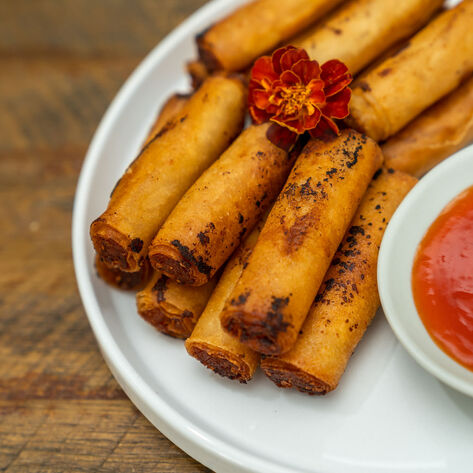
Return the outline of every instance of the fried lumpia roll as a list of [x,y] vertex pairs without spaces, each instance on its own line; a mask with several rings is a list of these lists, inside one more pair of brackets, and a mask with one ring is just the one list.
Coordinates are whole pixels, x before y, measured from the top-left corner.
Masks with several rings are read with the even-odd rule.
[[473,141],[473,77],[452,93],[426,111],[381,146],[385,157],[386,167],[396,169],[420,177],[444,159]]
[[161,332],[177,338],[186,338],[190,335],[208,300],[216,284],[215,278],[205,285],[199,287],[183,286],[171,280],[166,276],[155,271],[146,287],[136,295],[137,310],[141,317]]
[[142,289],[148,281],[152,271],[148,259],[145,260],[139,271],[132,273],[110,268],[102,261],[98,255],[95,255],[95,266],[98,276],[106,283],[116,288],[123,290],[134,290],[136,291]]
[[107,210],[91,224],[90,234],[97,253],[108,266],[131,272],[138,271],[146,256],[149,243],[180,198],[199,176],[224,150],[239,132],[243,124],[245,109],[245,89],[240,79],[217,76],[208,79],[196,93],[192,96],[177,117],[164,128],[141,152],[136,160],[131,164],[114,189]]
[[153,267],[181,283],[193,285],[205,284],[224,263],[237,247],[245,234],[251,230],[280,191],[293,164],[293,153],[289,154],[269,141],[266,135],[270,123],[260,125],[252,125],[243,132],[213,165],[209,167],[188,191],[176,206],[157,234],[149,248],[149,257]]
[[186,69],[191,79],[191,83],[194,90],[198,89],[209,75],[209,72],[203,62],[199,60],[191,60],[186,65]]
[[150,143],[159,132],[165,127],[167,123],[172,121],[182,110],[189,99],[190,95],[186,94],[180,94],[176,93],[171,96],[164,104],[160,110],[156,119],[151,128],[145,141],[143,147]]
[[224,329],[238,338],[249,347],[263,354],[279,354],[288,351],[292,346],[336,250],[343,237],[363,195],[375,171],[382,165],[382,152],[374,141],[352,130],[344,130],[340,136],[326,141],[312,140],[304,147],[282,191],[272,209],[241,277],[225,306],[221,319]]
[[261,365],[266,375],[280,387],[294,387],[303,392],[311,394],[324,394],[336,388],[350,358],[354,350],[374,316],[379,305],[379,298],[377,288],[377,262],[380,243],[388,221],[404,197],[417,181],[414,177],[398,172],[391,173],[384,171],[371,184],[338,251],[326,276],[294,347],[287,353],[278,357],[268,357],[262,361]]
[[424,110],[457,87],[461,81],[473,72],[473,0],[465,0],[456,7],[441,14],[410,40],[406,47],[357,79],[353,85],[350,106],[351,114],[346,120],[349,125],[376,140],[383,140],[393,135]]
[[320,63],[336,58],[345,63],[352,74],[356,74],[385,51],[398,42],[409,37],[425,25],[435,12],[441,7],[444,0],[352,0],[343,5],[319,24],[291,42],[295,46],[305,49],[311,58],[316,60]]
[[280,0],[276,2],[272,0],[255,0],[239,8],[227,17],[206,30],[196,38],[200,56],[208,70],[224,69],[230,71],[239,71],[249,66],[258,56],[273,49],[278,45],[304,29],[334,7],[340,4],[342,0]]
[[227,299],[233,290],[240,276],[260,233],[260,223],[242,243],[227,264],[223,273],[204,311],[198,321],[191,335],[186,341],[185,345],[189,354],[219,375],[245,383],[252,378],[260,359],[260,355],[249,348],[234,337],[226,333],[223,329],[220,322],[220,315]]

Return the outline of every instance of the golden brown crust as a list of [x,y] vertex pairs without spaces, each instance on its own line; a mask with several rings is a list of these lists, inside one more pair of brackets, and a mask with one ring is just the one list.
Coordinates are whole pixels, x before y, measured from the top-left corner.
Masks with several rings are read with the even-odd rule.
[[395,44],[409,37],[425,24],[442,5],[443,0],[352,0],[345,3],[333,13],[299,37],[291,41],[293,45],[306,49],[310,57],[321,63],[336,58],[345,63],[353,75],[357,73],[369,64],[381,54]]
[[264,354],[273,355],[283,353],[292,346],[333,256],[353,216],[371,177],[382,162],[381,152],[376,143],[352,130],[344,130],[339,137],[325,141],[311,140],[303,150],[270,214],[242,276],[227,302],[221,317],[223,328],[254,350]]
[[212,25],[196,37],[200,58],[210,72],[220,69],[231,71],[240,71],[251,65],[254,59],[266,52],[269,52],[283,42],[304,29],[342,1],[343,0],[281,0],[275,5],[274,0],[256,0],[244,5],[222,20]]
[[379,305],[376,268],[379,249],[384,231],[390,218],[401,201],[417,181],[413,176],[385,169],[376,173],[332,262],[293,348],[279,357],[269,357],[262,360],[261,366],[266,375],[280,387],[294,387],[307,393],[327,392],[336,388],[350,358],[355,348],[367,329]]
[[468,76],[473,72],[473,30],[471,26],[473,19],[473,0],[465,0],[456,7],[441,14],[410,40],[406,47],[357,79],[353,84],[350,108],[351,114],[346,121],[348,125],[379,141],[384,140],[393,135],[424,110],[442,97],[452,91]]
[[197,90],[202,84],[209,75],[209,72],[203,61],[199,60],[193,60],[186,63],[186,69],[191,79],[191,83],[193,90]]
[[186,341],[186,348],[189,354],[219,375],[244,382],[250,380],[254,373],[258,364],[260,356],[233,337],[227,334],[223,329],[220,322],[220,316],[226,300],[234,288],[246,264],[259,235],[262,226],[262,222],[257,226],[238,248],[228,263],[205,309],[195,327],[191,335]]
[[159,132],[181,112],[191,96],[190,94],[179,94],[177,93],[170,96],[168,100],[162,106],[155,121],[152,126],[144,143],[143,147],[150,143]]
[[386,142],[382,147],[387,167],[399,170],[420,177],[444,159],[473,141],[473,78],[470,78],[455,91],[427,110]]
[[138,157],[128,168],[114,189],[107,210],[91,225],[90,234],[96,250],[102,258],[115,267],[127,271],[136,272],[147,254],[149,244],[156,233],[177,202],[197,178],[223,151],[242,128],[245,111],[246,91],[240,79],[222,76],[210,77],[190,99],[174,120],[170,122],[143,148]]
[[243,238],[256,224],[282,187],[295,158],[269,141],[266,136],[269,124],[250,126],[241,134],[213,165],[209,167],[186,193],[174,209],[150,245],[149,256],[151,263],[155,269],[184,284],[199,285],[206,283],[224,263],[240,243]]

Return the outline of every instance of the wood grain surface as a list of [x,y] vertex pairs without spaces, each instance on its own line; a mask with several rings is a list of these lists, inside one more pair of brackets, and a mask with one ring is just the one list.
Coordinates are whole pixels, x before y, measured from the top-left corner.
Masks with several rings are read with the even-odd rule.
[[122,83],[146,53],[179,23],[206,1],[199,0],[0,0],[0,220],[2,225],[0,239],[0,472],[197,472],[210,471],[191,459],[160,434],[134,407],[112,377],[99,352],[81,304],[73,272],[70,237],[71,214],[77,178],[89,141],[104,111]]

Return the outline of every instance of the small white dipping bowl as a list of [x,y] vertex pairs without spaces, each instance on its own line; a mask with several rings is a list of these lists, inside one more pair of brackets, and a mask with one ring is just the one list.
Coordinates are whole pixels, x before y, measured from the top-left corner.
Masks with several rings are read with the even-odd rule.
[[464,190],[473,185],[473,145],[463,149],[437,166],[420,180],[407,196],[396,211],[387,228],[381,245],[378,263],[378,284],[381,301],[387,319],[397,338],[414,359],[426,370],[451,387],[473,397],[473,372],[465,368],[441,350],[430,337],[419,316],[414,302],[411,281],[412,267],[416,250],[427,230],[447,204]]

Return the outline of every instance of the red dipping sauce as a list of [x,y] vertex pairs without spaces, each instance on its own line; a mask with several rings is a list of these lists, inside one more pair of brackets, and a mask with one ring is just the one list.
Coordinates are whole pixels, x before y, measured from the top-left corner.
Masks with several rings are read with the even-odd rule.
[[442,212],[430,227],[417,249],[412,272],[412,286],[416,307],[424,325],[432,338],[442,350],[461,364],[473,371],[473,186],[455,198]]

